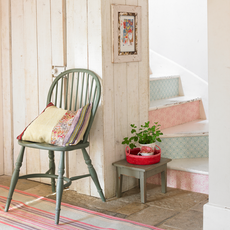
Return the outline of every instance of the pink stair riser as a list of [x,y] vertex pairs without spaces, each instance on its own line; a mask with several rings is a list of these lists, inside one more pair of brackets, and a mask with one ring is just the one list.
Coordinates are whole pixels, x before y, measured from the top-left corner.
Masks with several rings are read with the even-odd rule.
[[153,125],[154,122],[159,122],[160,125],[161,123],[161,129],[163,129],[171,127],[178,125],[195,120],[200,118],[200,101],[196,101],[192,102],[189,102],[184,104],[178,105],[173,106],[149,111],[149,117],[150,125]]
[[[209,177],[208,175],[192,173],[183,171],[173,170],[168,169],[167,172],[167,187],[175,188],[189,191],[201,193],[205,194],[209,194]],[[157,174],[147,179],[147,183],[149,183],[159,185],[161,184],[161,181],[160,174]]]

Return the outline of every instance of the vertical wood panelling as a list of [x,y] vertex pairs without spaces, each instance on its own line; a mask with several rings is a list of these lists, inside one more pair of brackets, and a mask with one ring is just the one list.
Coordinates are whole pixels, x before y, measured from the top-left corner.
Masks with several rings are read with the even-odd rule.
[[[36,1],[29,0],[31,1],[24,0],[24,58],[25,56],[24,63],[25,91],[26,105],[26,123],[28,124],[37,117],[38,113],[38,84],[37,63],[37,23],[36,25],[37,20],[36,16],[37,14],[36,5]],[[27,148],[27,159],[26,163],[27,169],[27,173],[40,172],[40,154],[38,149],[33,149]],[[40,181],[40,178],[36,179]]]
[[[101,26],[101,0],[88,0],[88,59],[88,68],[92,70],[102,78],[102,52],[101,45],[102,47]],[[90,154],[94,167],[98,174],[99,179],[102,187],[104,187],[104,169],[103,140],[104,136],[103,131],[103,103],[100,102],[90,134]],[[91,195],[99,196],[97,190],[92,180],[91,181]],[[103,101],[103,94],[102,92],[101,102]],[[101,81],[102,85],[103,85],[103,81]],[[103,86],[102,90],[103,93]]]
[[[107,197],[115,196],[115,169],[112,165],[113,162],[125,158],[125,147],[121,143],[124,137],[130,134],[130,123],[141,124],[148,120],[148,82],[149,78],[148,69],[148,0],[23,0],[1,0],[1,48],[2,65],[1,72],[2,76],[3,100],[2,109],[4,124],[3,136],[4,140],[4,173],[11,174],[13,165],[12,160],[13,142],[16,151],[15,158],[18,153],[18,147],[14,138],[42,111],[45,106],[47,91],[52,80],[51,75],[52,65],[57,66],[67,65],[67,68],[89,68],[98,74],[101,79],[102,87],[102,98],[90,134],[90,146],[88,150],[102,186]],[[112,49],[111,16],[111,4],[142,5],[142,62],[121,63],[115,64],[111,62]],[[22,173],[43,172],[48,169],[48,155],[42,151],[31,149],[27,153],[27,158],[22,169]],[[81,151],[69,152],[69,162],[67,172],[70,176],[89,173],[87,167],[84,163]],[[85,178],[75,182],[70,188],[82,193],[98,196],[95,186],[90,178]],[[136,183],[131,179],[125,176],[123,187],[125,191]],[[11,23],[12,25],[12,48],[11,45]],[[13,115],[13,110],[21,112]],[[12,69],[11,66],[11,48],[12,50]],[[56,159],[60,158],[57,153]],[[10,10],[10,2],[12,6]]]
[[[87,38],[87,0],[67,0],[66,12],[67,16],[66,22],[67,26],[67,69],[74,68],[87,68],[88,57],[87,50],[88,45]],[[69,152],[69,177],[88,173],[88,169],[84,161],[81,149],[76,151]],[[79,192],[90,195],[90,178],[86,178],[73,182],[70,188]],[[89,149],[87,147],[87,152]]]
[[[120,160],[125,158],[125,154],[124,147],[121,143],[124,137],[126,137],[128,133],[127,130],[128,122],[127,93],[127,63],[117,63],[119,64],[114,64],[114,69],[113,73],[114,77],[114,101],[115,117],[114,124],[115,130],[114,128],[115,134],[114,132],[115,138],[115,161]],[[128,188],[128,178],[124,176],[123,181],[123,190],[127,190]],[[124,0],[114,0],[113,3],[118,4],[124,4]]]
[[64,66],[66,65],[65,54],[65,45],[64,41],[65,35],[65,25],[64,27],[65,21],[65,7],[63,7],[65,3],[65,0],[51,0],[51,23],[52,43],[52,65],[57,66]]
[[[43,111],[46,105],[46,100],[49,88],[52,82],[52,78],[51,71],[52,67],[51,46],[51,28],[50,13],[51,9],[50,4],[50,0],[38,0],[37,3],[37,36],[38,58],[38,83],[39,105],[39,114]],[[45,172],[49,169],[48,151],[42,150],[40,151],[41,167],[41,172]],[[50,183],[50,179],[45,178],[41,178],[41,181]]]
[[[26,124],[25,119],[26,114],[25,113],[25,90],[24,65],[24,33],[22,33],[24,26],[23,18],[24,10],[24,0],[11,0],[12,32],[12,69],[13,103],[13,111],[15,111],[13,114],[13,121],[14,131],[13,135],[14,147],[14,166],[21,147],[22,146],[18,145],[16,137],[24,130]],[[20,170],[21,175],[26,173],[26,164],[24,163]],[[26,162],[26,154],[23,161]],[[19,110],[21,112],[15,112]]]
[[[127,132],[129,137],[131,129],[130,124],[136,124],[138,128],[139,126],[139,107],[137,106],[139,103],[139,90],[138,92],[139,84],[139,78],[138,74],[139,66],[139,62],[129,62],[131,63],[127,63],[127,95],[128,121],[128,128]],[[136,184],[137,180],[134,178],[129,178],[128,183],[128,188],[134,187]],[[137,0],[126,0],[126,5],[133,5],[137,6],[138,3]]]
[[[130,134],[130,124],[134,122],[138,126],[148,119],[148,82],[149,78],[148,73],[148,50],[146,49],[148,42],[148,36],[145,35],[142,40],[145,44],[142,53],[145,59],[140,62],[135,62],[115,64],[111,64],[111,53],[107,51],[111,49],[111,37],[108,41],[108,30],[111,35],[111,25],[104,22],[108,19],[108,15],[102,15],[102,22],[103,52],[103,66],[104,106],[104,143],[105,165],[105,175],[110,174],[109,180],[106,180],[105,187],[106,196],[114,195],[115,177],[115,170],[111,167],[111,163],[117,160],[125,158],[124,147],[121,143],[124,137]],[[148,2],[147,0],[129,0],[123,1],[117,0],[113,0],[110,2],[104,1],[105,5],[116,4],[137,5],[143,6],[142,12],[147,10]],[[126,177],[125,176],[123,184],[124,184],[123,189],[126,190],[135,185],[136,181]],[[145,24],[143,31],[147,34],[148,24],[148,16],[146,12],[142,18],[142,24]],[[112,83],[114,87],[110,87]],[[112,73],[112,76],[107,76]],[[109,138],[113,139],[110,141]],[[140,98],[140,93],[142,94]]]
[[102,15],[102,36],[103,40],[102,47],[102,54],[103,62],[102,60],[103,78],[103,87],[103,92],[104,126],[104,162],[106,162],[104,166],[105,176],[104,181],[105,179],[105,186],[104,191],[107,197],[111,197],[114,195],[115,187],[115,168],[111,167],[112,163],[116,161],[115,148],[115,138],[114,129],[115,131],[114,122],[115,117],[114,110],[114,106],[115,101],[114,96],[114,79],[113,70],[114,66],[111,63],[112,51],[112,47],[110,44],[112,39],[111,34],[111,23],[110,19],[111,15],[111,6],[112,0],[106,0],[102,6],[102,12],[104,12]]
[[[66,0],[50,0],[51,2],[51,42],[52,50],[52,65],[55,66],[66,66],[66,56],[65,51],[66,53],[65,38],[65,11],[66,7],[65,6]],[[55,161],[56,165],[60,165],[59,164],[60,155],[58,151],[55,155]],[[68,169],[64,171],[66,172],[64,173],[68,173]]]
[[[3,152],[4,154],[3,147],[3,112],[2,108],[0,111],[0,174],[1,176],[4,172],[4,161]],[[1,109],[3,105],[2,104],[3,97],[2,91],[3,93],[2,84],[2,71],[1,73],[2,67],[2,38],[0,34],[0,107]],[[0,31],[2,31],[2,18],[0,15]],[[2,0],[0,0],[0,10],[2,7]]]
[[[128,125],[128,121],[127,94],[127,74],[126,63],[122,63],[114,65],[114,86],[115,92],[114,96],[115,100],[115,118],[114,122],[115,132],[115,149],[116,161],[120,160],[125,158],[125,147],[120,143],[122,142],[124,137],[128,135],[127,129]],[[124,185],[122,189],[127,190],[128,183],[127,181],[127,177],[124,177],[123,183]]]
[[[128,125],[128,110],[127,105],[128,107],[127,100],[127,63],[116,63],[118,64],[114,64],[114,69],[113,73],[114,77],[114,86],[115,92],[114,90],[115,108],[114,106],[115,112],[115,118],[114,122],[115,132],[115,151],[116,161],[125,158],[125,154],[124,147],[121,143],[124,137],[128,135],[127,129]],[[123,183],[123,190],[127,190],[128,188],[128,178],[124,176]],[[116,4],[124,4],[124,0],[114,0],[113,3]]]
[[148,29],[149,31],[148,22],[149,24],[148,13],[148,1],[146,0],[138,0],[138,5],[142,7],[142,28],[141,32],[142,36],[141,42],[142,41],[141,47],[142,51],[142,61],[139,62],[139,73],[138,71],[139,77],[139,103],[140,119],[140,123],[144,125],[144,122],[148,121],[149,100],[149,42],[148,37],[149,39],[149,34]]
[[88,41],[87,34],[87,0],[67,0],[66,14],[67,14],[67,49],[67,67],[68,69],[73,68],[87,68],[87,57],[88,59],[87,52]]
[[8,175],[12,175],[13,163],[13,135],[12,104],[12,82],[11,59],[11,26],[10,1],[2,1],[1,10],[0,14],[2,18],[2,29],[1,33],[2,39],[2,78],[3,92],[2,90],[3,96],[3,105],[2,109],[3,115],[3,132],[4,154],[4,174]]

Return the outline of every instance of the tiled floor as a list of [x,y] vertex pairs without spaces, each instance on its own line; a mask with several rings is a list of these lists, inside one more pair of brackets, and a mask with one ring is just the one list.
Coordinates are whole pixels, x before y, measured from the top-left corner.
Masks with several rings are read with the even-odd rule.
[[[62,200],[63,202],[78,206],[103,213],[155,226],[167,230],[202,230],[203,222],[203,205],[208,202],[208,195],[169,188],[166,194],[161,193],[161,187],[149,184],[147,186],[147,201],[144,205],[140,201],[140,196],[139,189],[135,188],[124,193],[121,198],[115,198],[109,199],[104,203],[99,199],[97,198],[79,194],[75,191],[67,190],[64,191]],[[16,188],[20,190],[39,195],[45,196],[51,199],[55,199],[55,195],[52,195],[51,186],[37,182],[21,179],[18,183]],[[9,186],[10,182],[10,176],[0,176],[0,184],[2,185]]]

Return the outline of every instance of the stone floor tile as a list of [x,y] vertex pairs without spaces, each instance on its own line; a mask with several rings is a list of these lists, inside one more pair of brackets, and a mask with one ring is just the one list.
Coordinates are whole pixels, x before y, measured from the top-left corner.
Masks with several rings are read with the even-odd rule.
[[196,205],[191,208],[191,210],[195,210],[198,211],[203,212],[203,207],[207,202],[208,204],[208,196],[206,199],[200,202]]
[[202,201],[208,198],[206,194],[195,193],[186,191],[181,191],[181,192],[173,194],[168,194],[155,196],[154,198],[149,198],[147,204],[151,206],[156,206],[165,208],[179,211],[186,210],[187,210],[198,204]]
[[[157,227],[162,229],[165,230],[185,230],[180,228],[175,228],[162,224],[164,225],[157,226]],[[194,230],[195,230],[195,229],[194,228]]]
[[127,217],[126,219],[132,220],[138,222],[150,225],[152,225],[156,226],[160,224],[164,221],[168,219],[173,217],[179,213],[178,211],[171,210],[163,208],[155,207],[148,207]]
[[[79,194],[75,191],[67,189],[66,188],[63,192],[62,198],[62,202],[77,206],[84,208],[90,208],[89,204],[96,200],[100,200],[100,199],[95,197],[89,196],[83,194]],[[47,197],[54,200],[56,200],[56,193],[52,194]]]
[[[32,188],[38,185],[40,185],[43,183],[38,182],[25,179],[19,179],[16,186],[16,189],[23,191],[27,190],[28,189]],[[0,184],[5,186],[10,187],[11,177],[12,176],[0,176]]]
[[106,202],[103,202],[99,199],[94,201],[90,203],[89,202],[89,207],[95,207],[99,209],[103,209],[108,211],[117,212],[117,210],[118,210],[122,208],[128,204],[128,202],[124,202],[124,200],[118,199],[106,200]]
[[117,213],[125,214],[126,215],[130,215],[134,213],[138,212],[150,206],[148,206],[148,205],[137,202],[133,202],[135,203],[128,204],[119,209],[116,210]]
[[[157,185],[147,184],[147,202],[142,205],[140,198],[140,189],[137,187],[129,190],[123,193],[121,198],[114,197],[106,200],[107,202],[102,202],[100,198],[79,194],[75,191],[67,189],[64,190],[62,198],[62,202],[74,205],[95,211],[109,215],[131,220],[142,223],[156,226],[166,230],[198,230],[202,229],[203,221],[202,222],[203,206],[208,200],[208,195],[190,192],[178,189],[168,188],[168,192],[165,194],[161,192],[161,186]],[[16,188],[23,191],[34,194],[47,197],[56,201],[56,193],[52,193],[51,186],[49,185],[34,181],[24,179],[20,179],[17,184]],[[10,176],[0,176],[0,184],[9,187],[11,178]]]
[[40,196],[46,196],[50,194],[52,194],[52,190],[50,185],[39,183],[39,185],[35,186],[35,187],[24,190],[25,191],[29,193],[34,194]]
[[165,222],[164,225],[169,226],[175,228],[186,230],[202,230],[203,228],[203,213],[198,211],[193,210],[190,210],[183,212],[173,218],[170,219]]

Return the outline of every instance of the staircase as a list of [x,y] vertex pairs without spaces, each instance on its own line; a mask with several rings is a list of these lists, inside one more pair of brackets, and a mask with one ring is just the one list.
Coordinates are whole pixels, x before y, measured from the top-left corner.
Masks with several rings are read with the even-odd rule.
[[[171,76],[169,77],[159,77],[150,79],[150,98],[149,119],[151,124],[157,121],[161,124],[161,129],[164,135],[161,137],[162,142],[158,144],[162,151],[162,157],[165,157],[173,159],[168,165],[168,173],[167,178],[168,186],[171,187],[208,194],[208,143],[209,139],[208,122],[205,118],[202,105],[202,100],[198,95],[190,96],[184,96],[180,76]],[[156,175],[148,179],[148,183],[160,184],[160,176]]]

